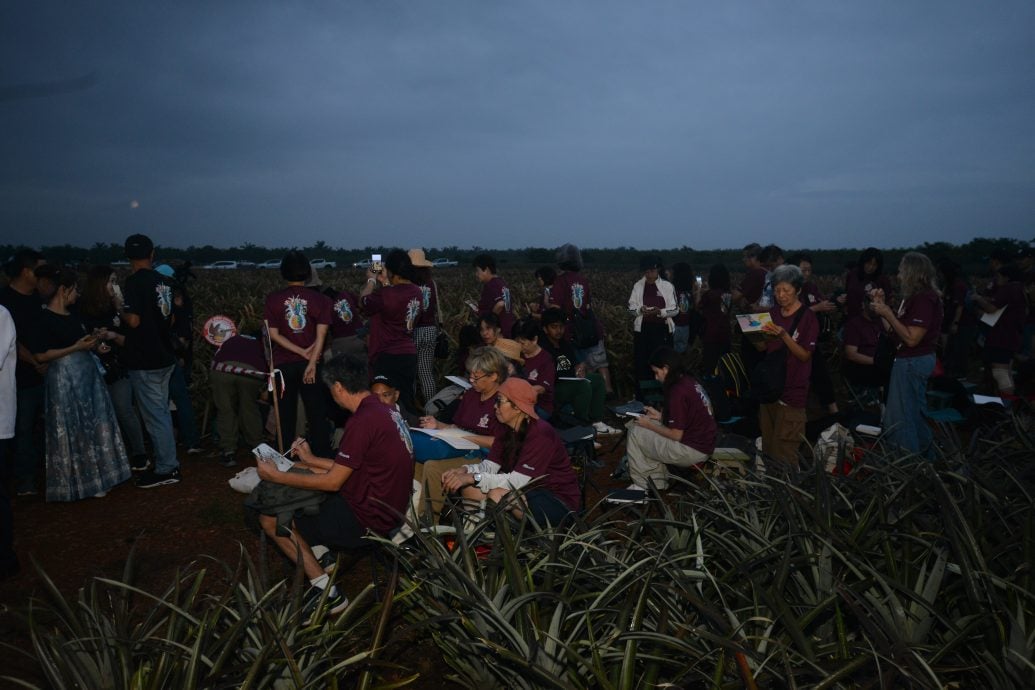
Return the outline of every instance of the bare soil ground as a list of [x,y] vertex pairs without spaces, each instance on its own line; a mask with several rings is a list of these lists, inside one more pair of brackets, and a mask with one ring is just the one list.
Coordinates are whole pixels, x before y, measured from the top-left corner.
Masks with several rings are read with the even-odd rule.
[[[42,596],[42,582],[34,561],[68,598],[93,577],[121,578],[131,548],[133,552],[135,586],[158,593],[172,583],[177,570],[205,555],[233,565],[238,562],[242,545],[257,559],[259,551],[258,540],[243,524],[241,504],[244,496],[228,487],[227,480],[250,461],[250,455],[239,453],[239,468],[221,468],[214,455],[190,456],[180,452],[183,479],[179,484],[144,490],[127,483],[112,490],[106,497],[70,503],[46,503],[41,496],[14,498],[15,547],[22,565],[19,575],[0,582],[0,641],[29,649],[26,626],[11,611],[24,611],[32,598]],[[445,679],[449,672],[431,641],[409,627],[400,616],[394,623],[384,658],[420,675],[414,688],[452,688],[457,686]],[[622,449],[608,454],[617,437],[602,437],[605,468],[595,470],[586,500],[591,505],[607,490],[628,484],[611,480],[609,474]],[[5,651],[2,673],[43,684],[32,663]],[[361,562],[337,578],[347,595],[360,590],[371,581],[371,568]],[[270,554],[272,568],[280,567],[279,558]]]

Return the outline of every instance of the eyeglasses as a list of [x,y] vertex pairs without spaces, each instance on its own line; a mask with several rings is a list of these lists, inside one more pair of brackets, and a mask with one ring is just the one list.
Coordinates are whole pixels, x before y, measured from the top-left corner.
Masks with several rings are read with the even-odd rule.
[[476,383],[481,380],[491,375],[492,374],[481,373],[483,374],[478,375],[471,373],[468,378],[471,383]]
[[513,404],[510,400],[503,397],[497,397],[494,403],[494,407],[498,409],[504,402],[513,406]]

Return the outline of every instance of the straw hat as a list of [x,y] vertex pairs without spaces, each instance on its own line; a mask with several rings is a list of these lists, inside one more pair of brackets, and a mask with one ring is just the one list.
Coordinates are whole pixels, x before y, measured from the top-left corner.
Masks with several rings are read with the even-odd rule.
[[503,382],[498,389],[498,393],[506,398],[524,413],[533,419],[539,419],[535,410],[535,406],[537,395],[535,391],[529,383],[523,379],[515,377],[510,377]]
[[503,338],[498,338],[493,346],[501,352],[506,358],[523,365],[525,361],[521,355],[521,349],[519,344],[514,340]]
[[433,265],[426,257],[423,248],[411,248],[407,253],[411,261],[411,264],[416,267],[432,267]]

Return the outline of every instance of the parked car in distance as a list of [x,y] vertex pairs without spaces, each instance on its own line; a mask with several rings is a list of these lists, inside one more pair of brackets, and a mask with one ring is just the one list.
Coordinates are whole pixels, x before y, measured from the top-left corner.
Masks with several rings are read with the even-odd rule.
[[332,269],[336,268],[336,262],[324,259],[315,259],[310,261],[311,266],[317,269]]
[[256,268],[263,269],[279,269],[281,264],[282,259],[274,259],[266,261],[257,264]]
[[458,266],[458,261],[446,258],[437,258],[432,260],[431,259],[432,266],[437,268],[446,267],[454,267]]
[[224,260],[210,263],[201,267],[204,269],[238,269],[238,262],[231,260]]
[[256,268],[256,264],[253,262],[245,260],[238,260],[237,263],[239,269],[252,269]]
[[364,259],[354,262],[352,265],[353,268],[366,269],[370,268],[372,264],[371,259]]

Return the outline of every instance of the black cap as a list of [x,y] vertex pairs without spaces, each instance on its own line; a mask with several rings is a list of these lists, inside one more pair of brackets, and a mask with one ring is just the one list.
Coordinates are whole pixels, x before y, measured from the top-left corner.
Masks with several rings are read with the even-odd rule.
[[660,270],[662,266],[662,262],[660,257],[655,255],[647,255],[640,258],[640,270],[644,271],[652,269],[656,269]]
[[125,254],[128,259],[133,260],[147,259],[151,258],[154,250],[154,246],[152,240],[144,234],[135,234],[128,237],[125,242]]
[[380,383],[387,385],[391,388],[398,390],[402,388],[395,375],[391,373],[378,372],[372,379],[371,384]]

